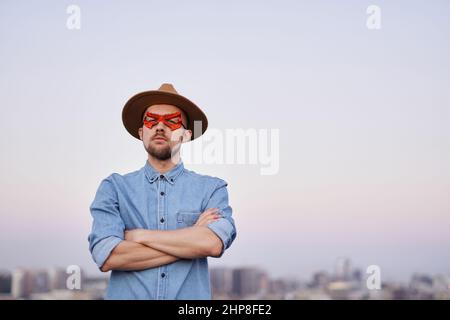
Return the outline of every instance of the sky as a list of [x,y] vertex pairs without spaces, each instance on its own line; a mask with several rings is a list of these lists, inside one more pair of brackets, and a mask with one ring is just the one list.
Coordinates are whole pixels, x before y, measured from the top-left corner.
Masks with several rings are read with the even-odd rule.
[[[450,275],[450,125],[450,3],[446,1],[201,1],[1,1],[0,5],[0,149],[0,268],[64,266],[77,264],[92,275],[100,274],[90,256],[87,239],[91,223],[89,207],[101,180],[114,172],[123,174],[142,168],[147,156],[141,143],[126,132],[121,121],[122,106],[135,93],[158,88],[164,82],[172,83],[178,91],[199,105],[209,118],[209,128],[204,137],[230,129],[279,131],[278,149],[279,169],[275,175],[261,175],[261,164],[228,164],[184,163],[188,169],[226,179],[238,233],[236,241],[221,259],[210,259],[210,266],[259,266],[275,277],[296,277],[307,280],[317,270],[332,271],[338,257],[349,257],[354,265],[364,270],[370,265],[380,265],[382,279],[408,280],[413,272]],[[369,5],[380,7],[381,29],[372,30],[367,27]],[[76,4],[80,9],[80,29],[69,29],[67,7]]]

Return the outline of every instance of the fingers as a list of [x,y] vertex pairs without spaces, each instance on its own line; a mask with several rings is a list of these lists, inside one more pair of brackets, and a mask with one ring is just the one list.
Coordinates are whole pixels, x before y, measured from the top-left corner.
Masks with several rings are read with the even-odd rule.
[[217,215],[210,217],[206,219],[201,222],[201,225],[205,226],[212,222],[213,222],[219,219],[221,217]]
[[218,212],[218,208],[210,208],[206,210],[200,215],[202,216],[206,216],[206,215]]
[[211,208],[209,209],[208,209],[202,213],[199,217],[198,221],[200,222],[209,217],[213,215],[218,212],[218,209],[216,208]]
[[211,223],[218,220],[219,219],[221,218],[219,216],[215,216],[207,219],[205,219],[200,222],[195,224],[197,226],[206,226]]
[[218,208],[210,208],[206,210],[199,216],[199,218],[195,225],[200,225],[202,226],[214,221],[221,217],[220,216],[220,214],[218,214]]
[[195,225],[199,226],[203,226],[208,224],[209,223],[218,219],[219,217],[214,215],[210,215],[208,216],[198,220]]

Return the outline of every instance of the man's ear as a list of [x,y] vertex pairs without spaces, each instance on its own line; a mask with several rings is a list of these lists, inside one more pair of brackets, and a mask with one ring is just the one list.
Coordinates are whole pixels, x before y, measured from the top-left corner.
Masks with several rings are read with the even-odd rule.
[[143,130],[141,126],[138,131],[139,136],[141,141],[143,140],[142,133],[143,135]]
[[181,142],[187,142],[191,140],[192,136],[192,131],[190,130],[184,130],[183,137],[183,141]]

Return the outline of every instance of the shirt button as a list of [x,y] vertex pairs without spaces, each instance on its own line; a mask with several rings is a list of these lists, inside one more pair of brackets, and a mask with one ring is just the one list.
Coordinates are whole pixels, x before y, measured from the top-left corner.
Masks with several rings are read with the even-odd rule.
[[163,196],[164,196],[165,193],[164,192],[160,192],[160,195]]
[[160,179],[163,179],[164,177],[164,175],[160,175]]
[[161,275],[162,279],[163,278],[165,277],[165,273],[163,272]]
[[163,218],[161,218],[160,221],[162,223],[164,223],[165,219]]

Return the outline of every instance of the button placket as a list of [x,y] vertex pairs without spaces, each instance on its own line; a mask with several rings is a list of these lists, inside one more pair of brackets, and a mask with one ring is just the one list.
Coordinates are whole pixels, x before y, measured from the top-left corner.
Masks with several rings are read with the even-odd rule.
[[[166,192],[165,194],[166,186],[164,175],[160,175],[158,183],[157,198],[158,196],[158,219],[159,217],[158,224],[158,229],[163,230],[167,229],[166,224],[165,212],[166,202]],[[157,291],[158,299],[165,299],[167,283],[167,266],[164,265],[159,267],[158,274],[158,289]]]
[[166,221],[165,211],[166,201],[165,202],[166,196],[166,191],[165,193],[166,188],[165,177],[162,175],[160,175],[158,191],[158,229],[163,229],[163,230],[167,229],[165,225],[167,224]]

